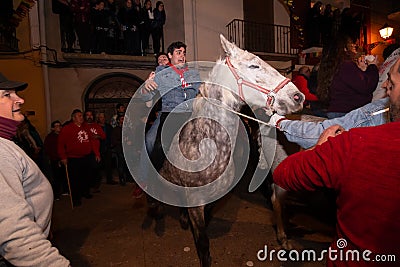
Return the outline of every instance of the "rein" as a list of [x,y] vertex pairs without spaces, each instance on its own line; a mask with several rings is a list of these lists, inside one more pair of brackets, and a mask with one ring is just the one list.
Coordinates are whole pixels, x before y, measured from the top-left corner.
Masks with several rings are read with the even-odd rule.
[[213,102],[218,100],[212,99],[215,101],[211,101],[210,98],[206,97],[200,92],[201,96],[209,103],[215,106],[226,110],[237,115],[244,117],[250,120],[252,120],[265,125],[270,126],[267,122],[251,117],[242,113],[236,111],[226,106],[220,105],[216,103]]
[[271,90],[269,90],[265,88],[253,83],[242,79],[238,74],[236,70],[230,61],[230,59],[227,55],[226,59],[226,63],[231,72],[234,76],[236,80],[238,87],[239,95],[241,99],[241,100],[245,102],[242,85],[245,85],[267,95],[267,106],[271,106],[273,104],[275,97],[276,93],[290,82],[290,79],[286,78],[281,82],[278,85],[275,89]]

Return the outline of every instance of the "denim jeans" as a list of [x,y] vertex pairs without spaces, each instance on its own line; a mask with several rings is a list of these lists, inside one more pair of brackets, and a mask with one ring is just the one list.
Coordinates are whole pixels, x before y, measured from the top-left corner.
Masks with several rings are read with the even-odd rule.
[[[153,123],[153,124],[147,132],[145,136],[145,144],[142,148],[140,156],[140,168],[139,177],[136,177],[141,181],[145,181],[148,173],[148,169],[149,167],[148,162],[149,162],[147,158],[151,154],[154,147],[155,141],[156,140],[158,127],[160,123],[160,117],[161,111]],[[139,182],[140,185],[144,182]]]

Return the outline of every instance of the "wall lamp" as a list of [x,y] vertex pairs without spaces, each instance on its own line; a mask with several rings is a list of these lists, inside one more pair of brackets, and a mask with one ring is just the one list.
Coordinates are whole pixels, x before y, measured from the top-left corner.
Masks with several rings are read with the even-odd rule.
[[383,27],[379,29],[380,36],[384,39],[386,39],[390,37],[392,35],[393,31],[393,27],[389,26],[386,22]]

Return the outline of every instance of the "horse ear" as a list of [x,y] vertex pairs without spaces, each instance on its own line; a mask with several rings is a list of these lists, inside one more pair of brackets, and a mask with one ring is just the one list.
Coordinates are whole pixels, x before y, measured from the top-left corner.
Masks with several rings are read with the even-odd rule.
[[220,38],[222,47],[227,56],[231,56],[233,53],[235,48],[237,48],[234,44],[230,42],[221,34],[220,33]]

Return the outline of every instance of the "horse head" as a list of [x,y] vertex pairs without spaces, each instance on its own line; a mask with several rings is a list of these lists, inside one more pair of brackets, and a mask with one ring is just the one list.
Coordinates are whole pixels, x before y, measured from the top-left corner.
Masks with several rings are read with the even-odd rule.
[[282,75],[275,69],[257,56],[247,51],[240,49],[234,44],[230,42],[221,34],[220,36],[222,48],[225,52],[225,61],[235,78],[237,85],[237,90],[235,93],[239,95],[243,101],[253,108],[264,108],[269,116],[274,112],[283,115],[301,110],[305,97],[290,80]]

